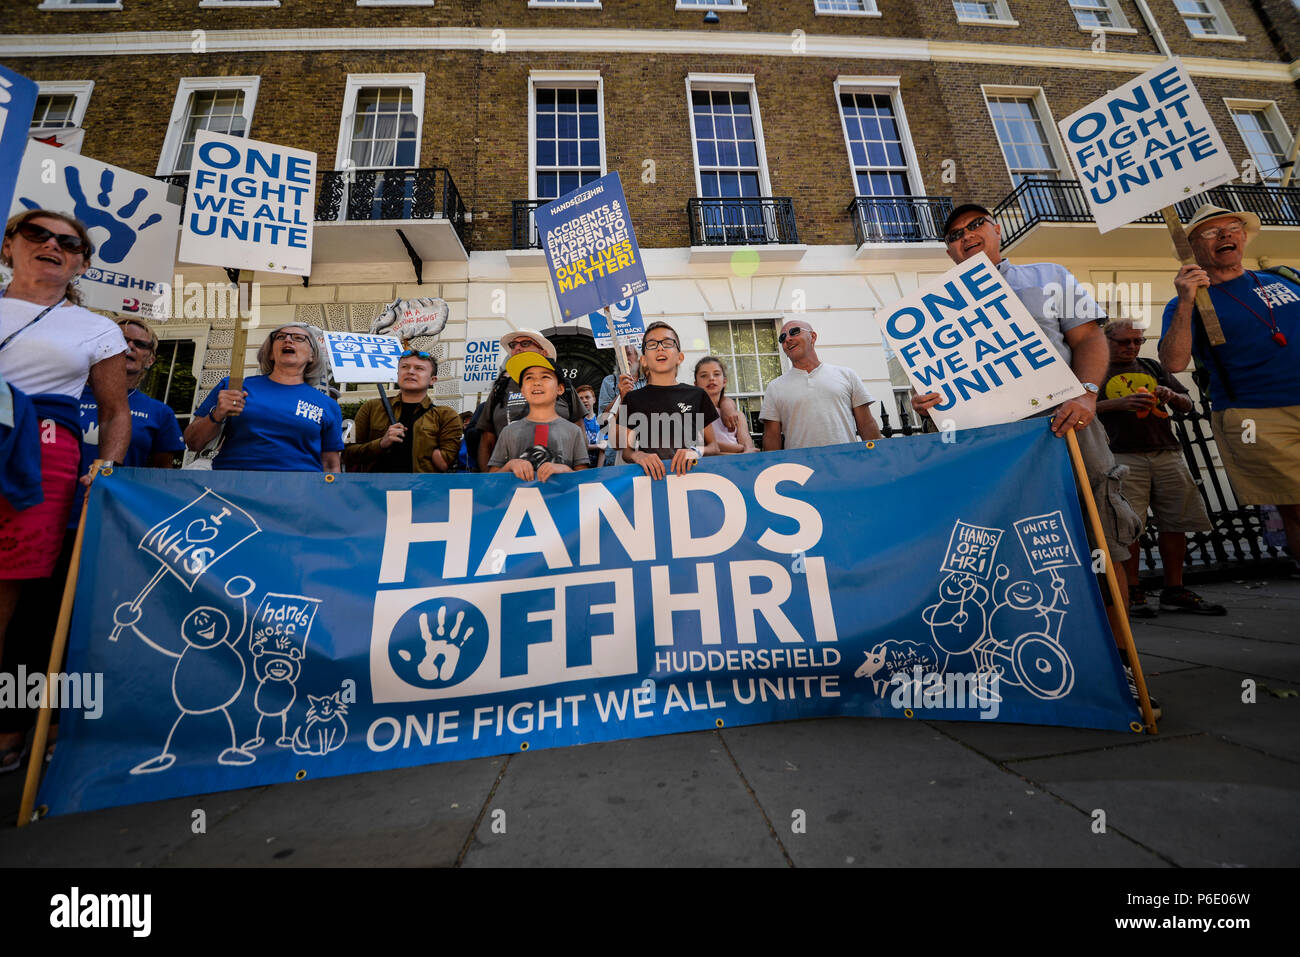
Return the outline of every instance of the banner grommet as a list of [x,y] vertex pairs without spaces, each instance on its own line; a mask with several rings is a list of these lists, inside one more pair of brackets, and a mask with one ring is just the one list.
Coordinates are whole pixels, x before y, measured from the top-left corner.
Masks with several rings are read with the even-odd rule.
[[325,473],[325,482],[330,483],[334,482],[336,477],[335,473]]
[[875,445],[874,441],[867,441],[864,446],[868,449],[874,449]]
[[725,721],[721,718],[717,718],[715,721],[715,726],[720,729],[724,727]]
[[912,709],[908,708],[903,710],[904,716],[909,719],[914,718],[914,713]]
[[1130,729],[1135,733],[1143,733],[1146,727],[1140,722],[1134,721],[1130,723]]
[[520,744],[520,751],[527,751],[529,748],[529,743],[525,741]]
[[307,774],[306,769],[301,769],[295,773],[295,780],[300,781],[306,778]]

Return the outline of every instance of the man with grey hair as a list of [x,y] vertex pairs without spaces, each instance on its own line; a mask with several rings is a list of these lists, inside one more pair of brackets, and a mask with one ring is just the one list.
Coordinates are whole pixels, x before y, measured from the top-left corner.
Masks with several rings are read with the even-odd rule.
[[[1165,307],[1159,351],[1161,361],[1170,372],[1183,372],[1195,357],[1208,374],[1207,402],[1211,409],[1211,426],[1222,461],[1240,505],[1274,504],[1281,514],[1292,558],[1300,563],[1300,287],[1292,270],[1259,272],[1244,269],[1244,249],[1260,231],[1259,216],[1206,204],[1196,211],[1185,227],[1196,263],[1183,266],[1173,280],[1178,294]],[[1215,308],[1225,341],[1212,346],[1194,301],[1198,288],[1205,288]]]
[[[1111,320],[1104,330],[1109,344],[1110,363],[1102,383],[1096,415],[1105,427],[1116,462],[1129,468],[1123,480],[1124,496],[1144,522],[1149,505],[1156,517],[1164,586],[1159,598],[1159,610],[1211,615],[1226,615],[1226,608],[1209,602],[1183,586],[1183,567],[1187,544],[1186,534],[1211,530],[1209,518],[1169,420],[1169,409],[1186,415],[1193,407],[1186,389],[1155,360],[1138,356],[1145,337],[1129,318]],[[1135,541],[1124,564],[1129,590],[1129,612],[1132,617],[1150,618],[1155,615],[1139,585],[1139,543]]]
[[764,422],[763,451],[806,448],[852,443],[860,436],[864,440],[880,439],[881,434],[868,406],[873,400],[856,371],[825,363],[818,358],[815,347],[817,334],[805,318],[784,323],[778,338],[779,346],[791,362],[791,368],[769,383],[762,402],[760,420]]

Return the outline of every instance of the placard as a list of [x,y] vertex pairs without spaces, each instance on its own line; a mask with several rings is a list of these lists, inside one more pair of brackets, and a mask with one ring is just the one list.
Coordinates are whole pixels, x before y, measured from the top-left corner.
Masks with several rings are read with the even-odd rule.
[[342,332],[324,332],[325,351],[336,383],[395,383],[398,378],[398,362],[403,349],[401,340],[392,336]]
[[545,252],[562,318],[567,321],[645,292],[649,287],[618,173],[612,172],[536,210],[534,216],[542,248]]
[[[644,334],[644,322],[637,297],[610,304],[609,309],[614,322],[615,330],[625,345],[630,345],[639,348]],[[603,309],[589,314],[589,318],[596,346],[602,349],[612,349],[616,346]]]
[[874,313],[884,336],[918,394],[939,392],[944,398],[930,411],[939,426],[963,429],[1013,421],[1046,410],[1085,391],[1070,368],[984,252],[960,264],[887,309]]
[[1107,232],[1235,178],[1238,171],[1181,61],[1174,57],[1065,118],[1057,125],[1100,233]]
[[181,236],[180,257],[183,262],[305,276],[310,274],[317,157],[315,153],[205,130],[197,132]]
[[36,208],[67,212],[85,224],[95,247],[90,265],[77,285],[86,308],[164,319],[170,314],[180,206],[167,200],[169,187],[161,181],[24,137],[26,147],[9,215]]
[[503,356],[499,339],[476,339],[466,341],[466,352],[462,367],[462,394],[468,394],[484,391],[494,383],[499,375]]
[[0,209],[8,210],[12,201],[14,189],[27,140],[38,92],[38,85],[28,78],[0,65]]

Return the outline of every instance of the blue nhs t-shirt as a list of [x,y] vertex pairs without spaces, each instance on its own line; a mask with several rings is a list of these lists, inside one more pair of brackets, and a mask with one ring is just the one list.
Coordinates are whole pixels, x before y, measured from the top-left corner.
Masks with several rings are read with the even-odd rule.
[[[165,404],[137,390],[132,390],[128,395],[132,426],[130,444],[122,464],[132,467],[147,467],[151,456],[156,453],[174,453],[184,450],[185,446],[174,411]],[[80,475],[86,475],[98,454],[99,428],[97,403],[92,389],[88,384],[80,398],[79,409],[82,435]],[[69,520],[69,527],[75,528],[79,521],[85,487],[78,482],[75,489],[74,505]]]
[[[265,375],[246,378],[242,386],[249,396],[242,414],[226,417],[224,442],[212,468],[222,470],[300,471],[322,471],[322,452],[343,451],[341,410],[335,400],[306,383],[287,385],[275,382]],[[206,416],[215,407],[218,392],[228,387],[228,378],[223,378],[196,409],[195,416]]]

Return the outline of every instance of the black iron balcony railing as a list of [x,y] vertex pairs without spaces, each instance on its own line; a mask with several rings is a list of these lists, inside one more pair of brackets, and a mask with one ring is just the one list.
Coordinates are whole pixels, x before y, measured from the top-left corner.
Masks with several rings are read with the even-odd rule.
[[327,171],[322,174],[317,195],[316,221],[420,220],[447,219],[464,243],[465,207],[449,171],[442,166],[416,169],[353,170]]
[[797,244],[798,240],[792,199],[779,197],[736,198],[690,198],[687,206],[692,246],[730,245]]
[[901,243],[942,241],[942,227],[952,208],[951,197],[930,197],[896,196],[879,197],[857,196],[847,208],[852,215],[857,244],[886,242]]
[[[1002,247],[1007,248],[1041,222],[1075,223],[1093,222],[1080,181],[1030,178],[1025,180],[992,210],[1002,229]],[[1265,225],[1300,226],[1300,187],[1226,184],[1181,201],[1175,205],[1180,218],[1186,222],[1198,207],[1206,203],[1255,213]],[[1164,222],[1156,212],[1142,218],[1137,222],[1152,223]]]
[[533,213],[537,208],[552,201],[550,200],[513,200],[512,205],[512,249],[520,250],[527,249],[540,249],[540,240],[536,229]]
[[[464,244],[466,209],[449,171],[441,167],[412,169],[322,171],[318,183],[315,220],[319,222],[386,220],[412,220],[445,219],[451,223]],[[189,174],[172,174],[155,178],[188,190]]]

